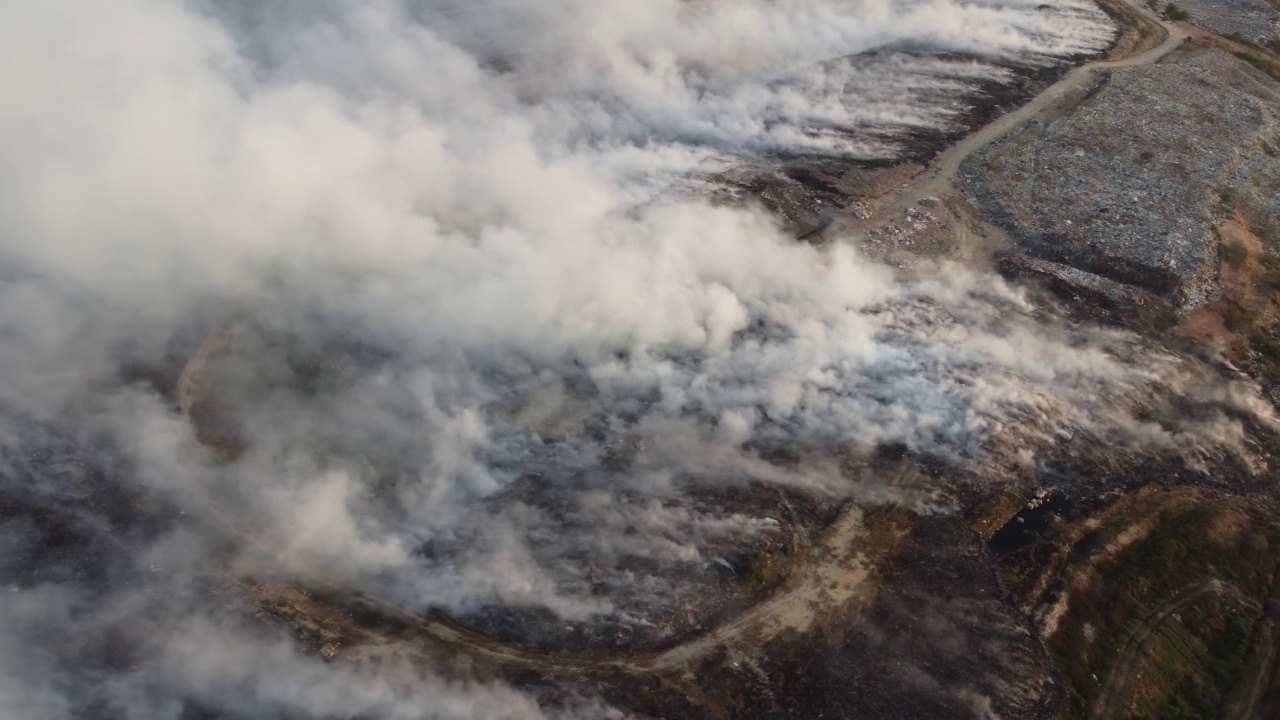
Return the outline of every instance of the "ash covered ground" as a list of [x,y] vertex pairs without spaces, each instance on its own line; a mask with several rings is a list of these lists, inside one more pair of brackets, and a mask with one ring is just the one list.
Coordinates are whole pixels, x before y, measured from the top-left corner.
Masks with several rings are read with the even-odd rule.
[[66,1],[0,8],[1,108],[0,510],[7,601],[0,613],[0,716],[19,718],[157,718],[742,717],[858,713],[879,717],[1052,717],[1066,694],[1034,624],[1006,595],[977,529],[995,506],[1048,485],[1079,496],[1126,491],[1150,481],[1255,491],[1269,483],[1278,420],[1252,380],[1213,354],[1078,319],[985,268],[935,258],[903,271],[866,258],[850,242],[798,242],[873,187],[893,185],[951,141],[1016,104],[1133,29],[1085,1],[983,3],[792,0],[781,2],[243,2],[203,0],[88,8]]

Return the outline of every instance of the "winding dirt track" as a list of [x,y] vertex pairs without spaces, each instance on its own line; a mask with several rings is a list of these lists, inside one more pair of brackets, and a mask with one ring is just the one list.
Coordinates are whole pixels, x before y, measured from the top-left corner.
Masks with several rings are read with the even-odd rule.
[[[431,644],[451,657],[463,656],[485,665],[557,674],[619,669],[634,673],[672,672],[688,669],[717,652],[748,646],[759,647],[767,640],[787,631],[807,629],[823,612],[866,596],[868,567],[852,549],[863,533],[860,509],[850,505],[813,548],[800,570],[781,590],[735,618],[695,638],[658,653],[609,658],[542,652],[503,643],[467,629],[436,613],[413,614],[394,604],[370,594],[338,590],[335,594],[411,627],[418,644]],[[880,214],[901,213],[924,197],[949,194],[961,163],[975,151],[1047,111],[1069,93],[1090,86],[1097,70],[1145,65],[1157,62],[1176,48],[1189,34],[1176,24],[1162,22],[1144,6],[1130,2],[1139,12],[1168,30],[1167,40],[1151,50],[1123,59],[1094,62],[1078,67],[1018,110],[1006,114],[940,154],[923,173],[896,190],[894,200],[876,210]],[[192,409],[200,398],[200,377],[210,360],[225,351],[234,338],[229,325],[223,325],[208,335],[189,358],[175,386],[175,399],[181,418],[189,422]],[[271,553],[269,545],[221,507],[209,507],[209,513],[235,535],[241,536],[261,552]]]
[[1129,717],[1125,703],[1134,695],[1131,686],[1142,662],[1146,659],[1145,650],[1148,645],[1163,629],[1170,619],[1204,597],[1214,594],[1230,598],[1243,605],[1257,607],[1257,603],[1246,596],[1233,585],[1217,580],[1213,580],[1185,588],[1149,614],[1142,622],[1139,628],[1126,640],[1103,685],[1103,691],[1095,702],[1092,716],[1098,720],[1109,720]]
[[[341,598],[343,604],[360,606],[409,627],[419,641],[431,644],[448,656],[466,656],[472,663],[548,673],[579,673],[616,668],[635,673],[660,672],[684,669],[719,651],[776,636],[784,631],[806,631],[828,608],[841,607],[865,594],[865,584],[869,571],[865,559],[854,553],[855,544],[863,534],[861,509],[850,504],[811,549],[797,574],[779,591],[733,619],[700,636],[664,651],[609,659],[565,653],[548,653],[508,644],[467,629],[439,613],[416,614],[374,594],[333,588],[312,588],[326,595]],[[201,375],[212,359],[227,350],[235,338],[230,325],[223,325],[207,335],[186,363],[175,386],[176,406],[183,421],[190,423],[192,410],[200,399]],[[260,554],[270,557],[278,554],[271,541],[247,527],[233,513],[208,497],[199,500],[213,519]],[[915,473],[910,467],[894,479],[894,484],[910,483]]]
[[[1096,82],[1099,71],[1153,64],[1162,59],[1181,45],[1195,31],[1182,24],[1163,21],[1144,4],[1126,0],[1139,14],[1163,28],[1168,35],[1162,43],[1144,52],[1124,58],[1087,63],[1076,68],[1021,107],[1000,117],[959,141],[938,155],[923,172],[892,191],[892,198],[884,204],[876,203],[874,208],[877,218],[901,217],[906,210],[925,198],[947,196],[953,192],[956,177],[963,162],[978,150],[999,139],[1025,123],[1053,114],[1062,109],[1054,106],[1073,93],[1085,90]],[[843,216],[838,228],[846,230],[863,230],[882,221],[878,219],[858,220]],[[998,228],[990,228],[993,232],[1002,233]]]
[[422,637],[442,644],[452,650],[492,665],[547,672],[574,673],[614,669],[637,673],[677,671],[688,668],[722,650],[733,650],[744,644],[754,644],[788,630],[805,631],[830,607],[841,607],[865,595],[868,566],[853,550],[854,543],[862,536],[862,512],[855,506],[850,506],[812,549],[802,569],[778,592],[731,620],[702,635],[663,651],[615,658],[600,658],[562,653],[546,653],[503,644],[481,634],[464,629],[446,618],[433,614],[418,617],[390,603],[366,593],[354,595],[359,601],[409,625]]
[[[963,139],[939,155],[925,172],[905,185],[904,194],[920,197],[946,192],[950,190],[961,165],[972,153],[1009,133],[1015,128],[1042,115],[1070,93],[1087,88],[1096,82],[1097,71],[1147,65],[1158,62],[1178,47],[1189,35],[1181,25],[1162,23],[1169,36],[1159,45],[1145,52],[1125,58],[1088,63],[1071,70],[1067,75],[1017,110],[1004,115]],[[1145,6],[1134,4],[1136,8],[1151,19],[1160,22]]]

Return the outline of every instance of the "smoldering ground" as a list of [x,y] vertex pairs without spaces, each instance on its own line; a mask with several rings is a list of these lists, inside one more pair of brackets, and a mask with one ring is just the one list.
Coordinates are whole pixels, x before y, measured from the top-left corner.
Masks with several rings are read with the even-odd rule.
[[[1178,372],[1182,362],[1121,333],[1048,325],[1022,295],[987,275],[953,267],[901,278],[846,248],[797,246],[761,210],[718,207],[670,189],[737,158],[788,151],[867,159],[893,157],[900,128],[946,126],[970,84],[1102,48],[1114,31],[1087,2],[587,2],[159,3],[125,0],[109,7],[59,1],[0,8],[0,226],[5,575],[11,590],[0,625],[5,667],[0,704],[8,717],[532,717],[549,711],[501,682],[451,682],[405,664],[330,665],[218,600],[219,578],[249,572],[376,591],[415,611],[438,607],[465,618],[508,608],[615,633],[650,627],[686,603],[745,546],[779,530],[768,508],[720,501],[726,488],[803,489],[813,524],[845,499],[885,490],[852,481],[835,456],[893,443],[971,470],[993,453],[1030,463],[1068,430],[1159,447],[1182,446],[1186,430],[1134,418],[1127,398]],[[173,385],[202,338],[224,330],[231,338],[202,371],[194,409],[181,409]],[[1247,452],[1242,421],[1227,411],[1201,418],[1214,446]],[[824,61],[887,46],[943,51],[869,65]],[[555,712],[591,716],[610,711],[587,696],[559,703]],[[778,447],[803,461],[780,466]]]

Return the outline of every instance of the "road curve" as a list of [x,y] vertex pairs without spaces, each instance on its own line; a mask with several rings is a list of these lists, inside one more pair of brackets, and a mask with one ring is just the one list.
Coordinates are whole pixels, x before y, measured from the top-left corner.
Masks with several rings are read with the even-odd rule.
[[[1193,33],[1185,25],[1164,21],[1142,3],[1125,0],[1148,20],[1161,26],[1167,34],[1163,42],[1145,52],[1119,59],[1094,61],[1077,67],[1019,108],[1003,115],[967,136],[937,155],[925,170],[893,191],[891,201],[874,208],[877,217],[901,217],[904,212],[924,198],[945,196],[953,192],[955,178],[963,162],[976,151],[1002,138],[1016,128],[1046,113],[1056,103],[1074,91],[1082,90],[1093,84],[1099,71],[1148,65],[1158,62],[1179,47]],[[844,216],[838,227],[844,230],[864,230],[881,221],[869,218],[864,221]]]
[[1217,579],[1184,588],[1147,615],[1139,627],[1122,645],[1102,687],[1102,692],[1095,701],[1091,716],[1097,720],[1110,720],[1128,717],[1125,706],[1132,694],[1130,686],[1145,656],[1142,651],[1152,639],[1159,634],[1169,620],[1202,598],[1212,594],[1229,597],[1242,605],[1257,606],[1256,602],[1247,597],[1235,586]]

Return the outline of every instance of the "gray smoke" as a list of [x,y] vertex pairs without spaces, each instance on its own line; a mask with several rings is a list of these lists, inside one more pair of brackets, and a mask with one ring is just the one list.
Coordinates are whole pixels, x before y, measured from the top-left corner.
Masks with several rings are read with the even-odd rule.
[[[719,207],[679,189],[725,167],[777,152],[872,160],[897,157],[903,131],[949,128],[978,83],[1009,80],[1011,66],[1038,66],[1104,48],[1114,30],[1089,2],[666,1],[117,2],[107,6],[53,0],[0,6],[0,404],[5,416],[4,496],[28,508],[3,525],[13,592],[0,620],[0,709],[6,717],[187,718],[194,707],[215,717],[540,717],[539,704],[501,683],[455,684],[400,662],[369,669],[328,663],[237,618],[207,596],[222,574],[256,573],[376,591],[411,609],[537,608],[567,620],[643,624],[687,599],[670,575],[632,569],[645,562],[703,569],[734,545],[772,530],[772,518],[695,501],[689,488],[798,487],[836,498],[858,494],[832,456],[894,443],[961,463],[981,458],[1005,437],[1031,449],[1067,428],[1170,443],[1172,431],[1135,422],[1119,400],[1177,365],[1118,332],[1046,327],[1020,292],[985,274],[948,266],[905,278],[838,243],[825,250],[795,243],[762,210]],[[201,401],[227,434],[201,444],[169,389],[185,356],[211,331],[230,338],[200,375]],[[71,517],[83,542],[66,557],[47,551],[49,524]],[[144,522],[104,511],[146,500],[180,514]],[[785,471],[765,456],[775,446],[798,448],[806,461]],[[589,697],[561,710],[590,717],[607,711]],[[97,498],[102,484],[121,485],[121,496]],[[867,63],[840,59],[880,49]]]

